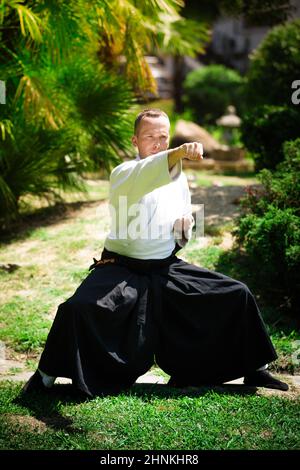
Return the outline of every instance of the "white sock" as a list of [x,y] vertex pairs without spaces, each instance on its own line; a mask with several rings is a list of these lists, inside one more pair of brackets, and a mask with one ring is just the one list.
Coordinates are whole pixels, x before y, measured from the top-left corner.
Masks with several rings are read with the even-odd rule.
[[53,377],[48,375],[39,369],[38,370],[42,377],[43,384],[48,388],[52,387],[56,379],[56,377]]
[[268,364],[265,364],[265,365],[257,369],[257,371],[262,371],[267,369],[268,368]]

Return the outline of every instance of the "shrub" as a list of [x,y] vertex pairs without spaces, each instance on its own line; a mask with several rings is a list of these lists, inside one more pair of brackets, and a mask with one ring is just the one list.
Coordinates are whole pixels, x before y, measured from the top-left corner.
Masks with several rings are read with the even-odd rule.
[[300,113],[295,108],[283,106],[281,107],[265,105],[258,107],[244,117],[241,127],[241,133],[242,139],[245,145],[252,154],[255,161],[255,166],[258,171],[264,168],[275,169],[276,165],[283,159],[283,143],[288,140],[295,139],[299,136],[300,122]]
[[226,110],[229,105],[234,105],[238,113],[242,113],[243,78],[235,71],[220,65],[211,65],[193,71],[188,74],[184,83],[184,101],[187,107],[193,111],[195,120],[199,123],[210,123],[215,124],[216,119],[220,117]]
[[299,215],[300,187],[300,137],[294,141],[285,142],[283,146],[284,157],[285,155],[284,161],[279,164],[276,169],[276,173],[272,175],[271,171],[263,170],[261,173],[261,179],[268,192],[268,198],[273,204],[276,203],[277,207],[286,208],[293,208],[294,212]]
[[14,131],[13,135],[7,135],[5,141],[0,141],[0,220],[7,222],[14,219],[18,216],[20,197],[29,193],[41,197],[46,197],[49,201],[54,197],[58,187],[65,188],[83,189],[83,185],[76,173],[80,174],[85,168],[85,162],[72,153],[75,147],[62,130],[53,130],[38,128],[27,122],[16,112],[13,117]]
[[271,280],[278,279],[276,280],[285,281],[286,287],[290,278],[290,270],[294,271],[297,266],[300,266],[300,218],[294,214],[293,209],[280,209],[270,204],[262,217],[255,214],[249,214],[241,219],[239,230],[240,239],[243,240],[244,246],[249,254],[253,257],[261,261],[261,267]]
[[292,307],[296,307],[296,299],[300,286],[300,213],[299,209],[300,191],[300,139],[284,143],[284,161],[279,164],[274,172],[263,170],[259,175],[264,189],[250,192],[243,202],[248,209],[248,213],[240,219],[237,233],[239,242],[243,245],[250,257],[255,261],[261,263],[257,274],[266,286],[276,287],[290,298]]

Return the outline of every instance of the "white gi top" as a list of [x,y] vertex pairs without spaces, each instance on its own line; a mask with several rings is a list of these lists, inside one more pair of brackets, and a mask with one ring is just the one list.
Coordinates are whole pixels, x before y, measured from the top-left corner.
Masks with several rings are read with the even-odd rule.
[[[107,250],[130,257],[140,259],[163,259],[170,256],[175,246],[175,240],[173,230],[175,220],[186,215],[191,215],[191,201],[189,189],[186,177],[182,170],[181,159],[170,171],[168,167],[168,152],[164,151],[143,159],[138,156],[135,160],[125,162],[113,169],[110,178],[110,196],[111,230],[104,245]],[[177,240],[182,247],[186,240]]]

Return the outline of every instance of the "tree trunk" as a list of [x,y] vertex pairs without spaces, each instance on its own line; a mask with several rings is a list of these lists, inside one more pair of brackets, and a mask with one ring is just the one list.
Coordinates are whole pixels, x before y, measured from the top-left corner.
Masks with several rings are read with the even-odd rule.
[[174,99],[175,107],[174,105],[175,112],[179,113],[183,113],[184,107],[182,100],[183,89],[184,71],[184,60],[183,56],[176,55],[174,58],[173,80],[174,88]]

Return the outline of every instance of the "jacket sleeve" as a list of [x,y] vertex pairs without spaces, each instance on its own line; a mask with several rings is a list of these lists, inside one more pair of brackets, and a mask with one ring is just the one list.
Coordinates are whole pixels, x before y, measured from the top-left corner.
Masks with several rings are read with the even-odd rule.
[[168,184],[177,179],[181,173],[181,159],[170,171],[168,167],[168,153],[164,151],[140,160],[124,162],[112,171],[110,179],[110,199],[112,204],[117,201],[119,196],[127,196],[127,203],[130,204],[136,203],[146,194],[161,186]]

